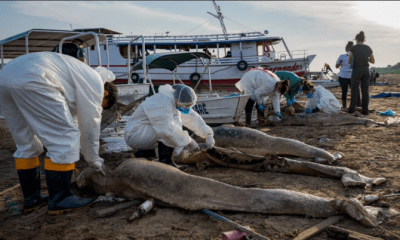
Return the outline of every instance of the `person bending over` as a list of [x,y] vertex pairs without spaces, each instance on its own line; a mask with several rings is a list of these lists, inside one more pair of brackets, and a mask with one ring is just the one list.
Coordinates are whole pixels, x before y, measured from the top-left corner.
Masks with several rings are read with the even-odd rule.
[[238,81],[235,85],[240,91],[251,95],[247,103],[245,108],[246,120],[246,125],[249,126],[251,125],[251,121],[252,111],[254,103],[257,103],[257,109],[264,115],[264,109],[263,102],[265,97],[268,98],[270,97],[272,102],[273,108],[279,119],[283,119],[283,118],[280,112],[280,96],[284,94],[288,93],[290,86],[289,80],[282,80],[275,74],[270,71],[262,69],[256,68],[252,68],[245,73],[239,82]]
[[299,92],[301,93],[302,92],[302,88],[303,84],[307,81],[305,79],[292,72],[286,71],[279,71],[274,73],[282,80],[289,80],[290,84],[289,91],[284,95],[287,100],[287,105],[292,106],[292,104],[296,103],[295,99],[295,95]]
[[[25,212],[36,210],[48,201],[49,215],[58,214],[80,208],[91,203],[93,199],[85,199],[74,196],[70,190],[71,179],[75,164],[80,158],[80,151],[91,168],[103,173],[103,159],[99,157],[99,143],[102,103],[107,102],[107,109],[113,106],[117,92],[112,92],[104,99],[105,94],[104,85],[115,79],[114,74],[106,69],[101,67],[94,70],[79,60],[67,55],[50,52],[38,52],[24,55],[16,58],[7,64],[0,73],[0,92],[1,110],[18,150],[14,154],[15,162],[24,198],[24,206]],[[39,155],[44,152],[43,145],[47,150],[44,166],[49,195],[48,198],[40,194]]]

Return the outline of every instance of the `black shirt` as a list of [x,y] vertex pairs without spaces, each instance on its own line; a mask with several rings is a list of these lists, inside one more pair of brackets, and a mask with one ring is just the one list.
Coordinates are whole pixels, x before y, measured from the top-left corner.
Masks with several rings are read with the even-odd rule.
[[354,58],[353,69],[359,67],[369,67],[368,59],[371,54],[372,53],[373,53],[372,49],[369,46],[365,45],[355,44],[357,45],[352,46],[350,50],[353,54]]

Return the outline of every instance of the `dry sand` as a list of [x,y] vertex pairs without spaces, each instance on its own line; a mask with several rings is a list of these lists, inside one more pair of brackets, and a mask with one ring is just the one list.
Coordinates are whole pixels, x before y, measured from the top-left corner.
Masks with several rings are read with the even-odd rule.
[[[199,170],[192,165],[187,173],[213,179],[233,185],[247,188],[252,187],[271,189],[287,189],[312,194],[323,197],[354,197],[359,194],[394,193],[400,192],[400,150],[398,146],[400,138],[400,126],[384,127],[346,126],[330,127],[288,127],[259,127],[259,129],[273,136],[293,138],[329,151],[342,153],[343,158],[336,165],[351,168],[366,176],[388,178],[387,183],[372,189],[349,188],[344,190],[340,181],[336,179],[288,174],[265,172],[260,173],[224,168],[211,168]],[[157,207],[155,211],[151,212],[135,222],[128,224],[127,219],[134,213],[134,207],[116,214],[108,218],[96,218],[95,211],[105,208],[114,204],[97,203],[85,209],[58,216],[48,216],[43,210],[44,214],[27,219],[20,216],[10,216],[11,212],[5,206],[5,196],[17,202],[22,200],[21,189],[17,188],[0,197],[0,239],[144,239],[221,239],[221,232],[233,230],[229,225],[218,221],[200,212],[190,212],[182,209]],[[227,212],[218,213],[242,225],[249,225],[259,233],[272,239],[292,239],[299,233],[323,220],[306,216],[286,215],[273,215]],[[0,192],[18,183],[12,157],[7,150],[0,148],[1,157],[0,162]],[[385,239],[397,239],[379,228],[370,229],[347,217],[336,226],[345,228]],[[400,75],[383,75],[377,80],[391,82],[392,86],[374,86],[370,88],[370,96],[386,91],[400,92]],[[384,111],[391,109],[400,114],[399,98],[370,99],[370,109]],[[101,155],[112,169],[117,166],[131,153],[126,152],[118,154]],[[384,221],[382,227],[400,236],[400,216]],[[400,211],[400,199],[392,198],[386,201],[392,207]],[[366,117],[381,122],[386,118],[374,113]],[[340,99],[341,93],[339,87],[330,90]],[[328,239],[324,232],[310,239]],[[88,165],[81,161],[76,165],[80,171]],[[329,142],[320,143],[319,138],[330,138]],[[78,192],[83,196],[95,196],[87,192]],[[42,190],[47,191],[43,179]]]

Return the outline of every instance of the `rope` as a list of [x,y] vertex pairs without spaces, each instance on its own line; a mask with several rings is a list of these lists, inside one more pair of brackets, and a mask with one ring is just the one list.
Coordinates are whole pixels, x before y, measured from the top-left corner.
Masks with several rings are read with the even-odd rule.
[[209,21],[214,19],[214,17],[211,18],[205,22],[204,22],[198,26],[191,30],[183,34],[184,35],[185,35],[190,32],[198,28],[204,24],[205,23]]
[[216,18],[212,19],[212,20],[209,24],[205,29],[203,32],[201,32],[202,35],[204,31],[208,30],[207,29],[215,19]]
[[225,18],[235,23],[243,28],[246,28],[254,32],[258,32],[256,30],[252,29],[237,22],[225,16]]

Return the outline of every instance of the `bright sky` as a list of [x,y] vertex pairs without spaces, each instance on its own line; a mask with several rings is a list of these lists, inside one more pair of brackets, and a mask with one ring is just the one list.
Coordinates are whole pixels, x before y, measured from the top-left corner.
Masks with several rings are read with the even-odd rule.
[[[348,41],[353,40],[359,31],[364,31],[366,35],[366,44],[372,48],[376,61],[372,66],[383,67],[400,62],[400,2],[396,1],[387,2],[381,1],[359,1],[355,2],[333,1],[322,2],[314,1],[307,2],[301,1],[216,1],[225,16],[224,20],[228,33],[268,30],[270,36],[283,36],[290,50],[300,50],[307,49],[309,54],[316,54],[317,56],[311,65],[311,70],[320,70],[325,63],[329,63],[333,68],[339,55],[344,53],[344,48]],[[108,2],[44,1],[0,2],[0,17],[1,23],[0,40],[33,28],[70,30],[72,28],[79,28],[106,27],[126,34],[157,35],[170,31],[170,35],[193,34],[211,34],[222,33],[219,22],[206,12],[215,13],[212,1],[160,1]]]

